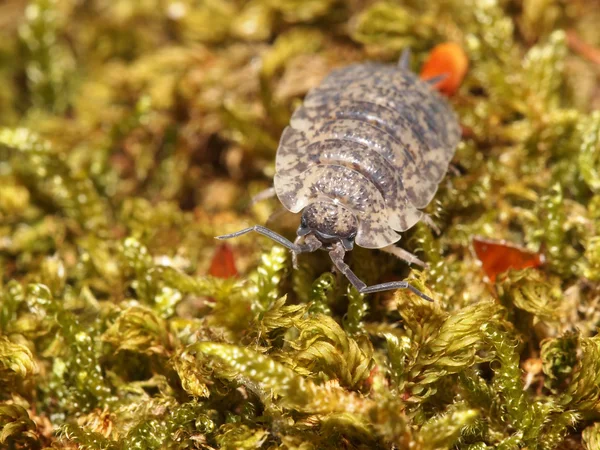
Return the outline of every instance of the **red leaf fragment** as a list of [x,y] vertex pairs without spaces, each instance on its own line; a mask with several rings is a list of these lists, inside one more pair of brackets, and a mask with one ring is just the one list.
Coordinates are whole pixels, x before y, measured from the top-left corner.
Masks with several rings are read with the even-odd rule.
[[533,253],[506,241],[495,241],[479,237],[473,237],[472,242],[473,248],[477,257],[480,261],[484,272],[491,282],[494,283],[498,275],[510,269],[518,270],[530,267],[538,267],[545,262],[543,253]]
[[463,80],[468,68],[468,58],[461,46],[456,43],[451,42],[447,42],[438,45],[432,49],[427,60],[422,67],[420,75],[421,79],[426,80],[442,75],[446,75],[446,77],[435,84],[436,89],[448,96],[453,95],[459,88]]
[[209,274],[215,277],[224,278],[224,279],[237,276],[238,272],[236,268],[234,254],[231,246],[226,243],[222,243],[217,247],[212,259],[209,271]]

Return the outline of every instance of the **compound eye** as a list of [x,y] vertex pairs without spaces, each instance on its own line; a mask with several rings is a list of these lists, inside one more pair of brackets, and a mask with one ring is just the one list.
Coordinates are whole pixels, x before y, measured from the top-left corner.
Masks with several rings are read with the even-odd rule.
[[311,230],[309,228],[306,224],[304,217],[303,218],[302,216],[300,225],[297,231],[297,236],[304,236],[310,233]]

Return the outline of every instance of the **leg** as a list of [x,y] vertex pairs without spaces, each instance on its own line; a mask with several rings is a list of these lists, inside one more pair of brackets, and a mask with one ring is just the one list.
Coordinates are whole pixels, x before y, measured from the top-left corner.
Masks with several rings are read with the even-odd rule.
[[341,273],[345,275],[352,285],[361,293],[365,294],[389,290],[400,289],[408,289],[423,299],[429,301],[434,302],[431,298],[412,286],[406,281],[388,282],[367,287],[366,284],[357,277],[350,268],[343,260],[345,252],[342,246],[337,243],[329,253],[331,259],[335,266]]
[[216,237],[216,239],[223,240],[232,238],[240,236],[248,233],[254,231],[267,237],[275,241],[281,245],[285,247],[294,252],[300,252],[300,246],[296,245],[284,237],[265,227],[258,225],[257,225],[229,234]]
[[441,231],[437,225],[433,220],[430,215],[424,213],[421,220],[433,230],[438,237],[441,233]]
[[429,266],[417,257],[417,256],[403,249],[392,244],[386,247],[379,249],[385,252],[393,255],[409,264],[415,264],[425,268]]
[[301,244],[297,243],[293,243],[284,237],[265,227],[258,225],[253,226],[227,235],[217,236],[216,239],[222,240],[237,237],[253,231],[263,235],[271,239],[292,251],[294,255],[306,252],[312,252],[321,247],[322,243],[312,235],[305,237],[305,243]]
[[269,226],[270,225],[276,220],[283,215],[289,211],[284,207],[282,206],[278,208],[267,218],[265,225]]
[[457,177],[462,175],[462,174],[459,168],[454,164],[450,163],[448,168],[448,172],[454,176]]
[[257,203],[262,201],[276,196],[276,192],[274,187],[270,187],[260,192],[254,196],[252,198],[250,202],[250,206],[252,206]]
[[398,63],[398,67],[403,70],[407,70],[406,71],[410,70],[410,66],[411,52],[409,48],[406,48],[402,53]]
[[449,75],[446,73],[438,75],[437,75],[433,77],[423,80],[424,81],[431,86],[434,86],[440,82],[446,79]]
[[[298,253],[293,251],[292,256],[292,264],[294,269],[298,269],[298,256],[297,258]],[[299,236],[298,235],[294,242],[295,245],[299,247],[303,242],[305,237]]]

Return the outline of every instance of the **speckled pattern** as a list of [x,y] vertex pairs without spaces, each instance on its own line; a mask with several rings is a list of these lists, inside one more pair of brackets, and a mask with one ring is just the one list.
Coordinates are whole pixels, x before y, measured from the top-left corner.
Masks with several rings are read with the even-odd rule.
[[421,211],[432,199],[453,155],[460,138],[460,130],[456,116],[445,99],[415,75],[396,66],[373,63],[353,65],[333,71],[319,86],[308,93],[302,106],[296,110],[282,136],[276,158],[275,190],[282,204],[292,212],[299,212],[315,202],[332,202],[341,204],[354,213],[358,222],[357,245],[369,248],[381,248],[400,240],[399,232],[409,229],[423,217]]
[[356,232],[357,224],[356,215],[343,205],[330,202],[313,202],[303,212],[303,220],[306,227],[311,230],[319,229],[326,234],[333,235],[337,238],[348,238],[353,239]]

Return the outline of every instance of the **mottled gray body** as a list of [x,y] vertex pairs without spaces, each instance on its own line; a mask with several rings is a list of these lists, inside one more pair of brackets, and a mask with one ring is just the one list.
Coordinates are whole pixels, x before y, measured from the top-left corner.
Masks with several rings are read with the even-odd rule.
[[292,251],[295,265],[297,254],[323,249],[327,250],[336,268],[343,273],[358,291],[364,294],[392,289],[407,288],[425,300],[433,300],[404,280],[368,286],[358,278],[344,261],[344,254],[353,248],[354,243],[367,248],[381,248],[410,262],[422,263],[418,258],[392,245],[400,239],[400,232],[407,230],[426,216],[420,210],[429,204],[446,172],[460,138],[460,129],[456,116],[444,98],[408,70],[408,52],[404,52],[398,66],[370,63],[353,65],[333,71],[319,86],[308,93],[302,106],[293,114],[290,124],[283,132],[276,158],[275,192],[284,207],[295,213],[303,211],[297,239],[293,243],[268,228],[257,225],[218,238],[226,240],[253,231],[269,237]]
[[[322,232],[333,235],[347,234],[350,228],[355,227],[355,242],[365,248],[382,248],[400,240],[400,233],[415,225],[424,215],[421,211],[432,199],[460,140],[460,128],[455,114],[445,99],[417,76],[401,67],[374,63],[353,65],[333,71],[321,84],[307,95],[302,106],[296,110],[282,136],[276,158],[275,192],[282,203],[291,212],[305,211],[312,221],[319,220],[314,211],[322,212]],[[306,223],[306,216],[303,225],[308,230],[319,230],[319,223]]]

